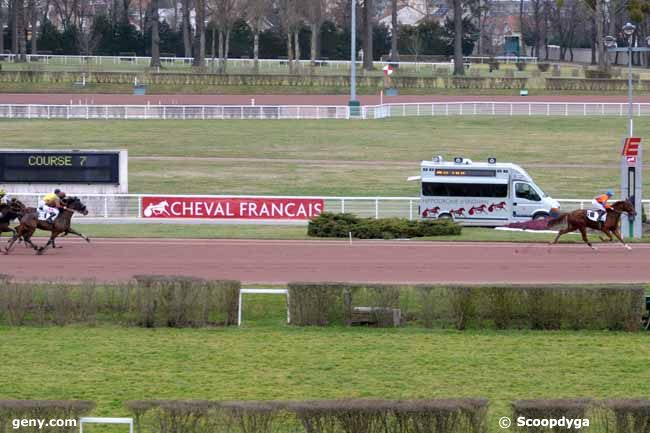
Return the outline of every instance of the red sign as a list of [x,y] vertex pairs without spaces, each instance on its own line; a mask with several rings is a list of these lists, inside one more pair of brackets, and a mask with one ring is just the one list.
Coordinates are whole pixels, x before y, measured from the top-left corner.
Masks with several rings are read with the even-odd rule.
[[637,137],[630,137],[625,139],[623,148],[622,155],[628,157],[635,157],[638,155],[638,151],[641,140],[641,138]]
[[142,218],[151,218],[180,219],[186,218],[201,219],[270,219],[293,220],[306,220],[320,215],[324,208],[324,199],[314,199],[271,197],[182,197],[144,196],[142,200]]

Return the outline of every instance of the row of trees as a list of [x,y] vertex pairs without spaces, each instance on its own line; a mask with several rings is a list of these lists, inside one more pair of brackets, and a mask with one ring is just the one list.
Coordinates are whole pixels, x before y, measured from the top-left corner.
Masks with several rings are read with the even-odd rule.
[[[174,16],[161,21],[159,15],[162,0],[70,0],[0,0],[0,29],[9,24],[5,37],[0,37],[0,52],[8,45],[14,53],[64,50],[71,52],[110,54],[132,52],[152,55],[151,67],[160,66],[160,53],[194,57],[195,67],[202,68],[206,55],[218,57],[220,71],[225,71],[228,57],[246,55],[255,59],[255,69],[260,57],[286,56],[290,71],[294,69],[296,59],[309,57],[312,61],[320,57],[349,58],[351,0],[180,0],[180,9],[173,3]],[[392,60],[398,61],[398,53],[454,55],[457,75],[463,73],[462,58],[476,43],[479,54],[497,54],[491,48],[498,21],[494,19],[503,3],[496,0],[446,0],[450,10],[449,18],[440,26],[432,19],[426,19],[417,27],[398,25],[397,12],[404,0],[357,0],[358,36],[363,53],[373,53],[363,57],[364,68],[372,69],[372,60],[390,51]],[[637,38],[649,34],[650,0],[519,0],[521,29],[524,37],[523,55],[527,44],[533,48],[531,55],[548,58],[548,44],[561,46],[561,59],[572,58],[571,46],[589,46],[593,47],[592,62],[607,67],[602,41],[605,33],[614,34],[629,17],[640,23]],[[392,26],[398,30],[392,35],[385,26],[377,26],[376,1],[386,3],[391,13]],[[50,10],[55,11],[59,26],[55,27],[47,18]],[[194,29],[190,24],[190,13],[194,9],[196,16]],[[427,12],[434,9],[432,0],[426,0]],[[135,16],[141,30],[132,24]]]

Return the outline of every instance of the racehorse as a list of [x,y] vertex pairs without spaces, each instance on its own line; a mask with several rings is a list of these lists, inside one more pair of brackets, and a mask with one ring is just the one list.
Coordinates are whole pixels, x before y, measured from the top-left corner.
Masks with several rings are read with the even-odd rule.
[[[52,224],[46,221],[39,220],[36,212],[27,213],[20,219],[20,223],[16,230],[16,234],[5,250],[5,254],[8,254],[17,239],[21,238],[41,255],[49,246],[55,247],[55,239],[62,234],[66,235],[71,233],[80,237],[90,242],[89,238],[71,228],[71,221],[74,213],[78,212],[84,215],[88,214],[86,207],[77,197],[64,197],[61,201],[63,208]],[[37,228],[42,230],[51,232],[50,238],[45,246],[39,248],[30,241]]]
[[559,231],[555,239],[551,244],[556,244],[561,236],[572,231],[579,230],[585,243],[594,250],[597,249],[588,241],[586,230],[588,228],[595,230],[602,231],[609,239],[600,238],[604,241],[613,241],[612,234],[623,244],[626,249],[630,250],[631,248],[622,238],[619,229],[619,221],[622,213],[627,213],[631,216],[635,216],[636,212],[632,203],[628,200],[622,200],[614,203],[611,208],[608,208],[606,218],[604,222],[598,222],[590,220],[587,216],[587,210],[576,210],[571,212],[559,214],[561,215],[548,221],[548,226],[551,227],[560,223],[566,220],[567,227]]
[[0,235],[4,232],[8,232],[12,233],[12,237],[16,237],[16,230],[10,227],[10,223],[21,215],[21,213],[25,208],[24,204],[18,200],[13,197],[8,203],[0,205]]

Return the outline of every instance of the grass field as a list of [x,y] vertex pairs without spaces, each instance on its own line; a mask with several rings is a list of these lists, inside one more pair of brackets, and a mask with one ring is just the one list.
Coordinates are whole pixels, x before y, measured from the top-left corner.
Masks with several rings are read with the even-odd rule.
[[[293,194],[329,195],[418,195],[418,184],[406,182],[406,177],[418,173],[420,160],[439,154],[450,158],[459,154],[480,162],[494,155],[501,161],[521,163],[547,193],[558,198],[586,198],[619,183],[618,164],[621,137],[626,133],[625,120],[616,118],[437,117],[393,119],[377,121],[144,121],[1,121],[2,145],[6,148],[76,148],[95,149],[128,148],[132,158],[130,162],[130,191],[136,193]],[[636,131],[639,136],[649,135],[650,129],[648,122],[637,122]]]
[[650,374],[645,366],[650,344],[647,335],[603,332],[556,332],[434,331],[414,328],[397,330],[329,328],[289,328],[281,324],[284,318],[283,299],[261,301],[247,298],[244,308],[245,327],[241,329],[156,330],[110,327],[0,328],[0,337],[6,350],[0,352],[3,373],[2,398],[47,399],[74,398],[95,400],[98,404],[95,415],[114,416],[127,415],[122,402],[134,399],[308,399],[352,397],[373,398],[488,397],[491,401],[489,432],[499,431],[495,420],[508,413],[510,401],[521,398],[597,397],[601,398],[647,396],[650,391]]

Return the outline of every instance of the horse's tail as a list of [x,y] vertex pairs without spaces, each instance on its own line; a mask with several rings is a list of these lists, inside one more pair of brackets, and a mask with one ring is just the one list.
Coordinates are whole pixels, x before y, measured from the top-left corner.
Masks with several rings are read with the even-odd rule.
[[561,223],[565,221],[568,215],[568,213],[563,213],[558,216],[549,220],[548,221],[547,225],[549,226],[547,227],[552,227]]

